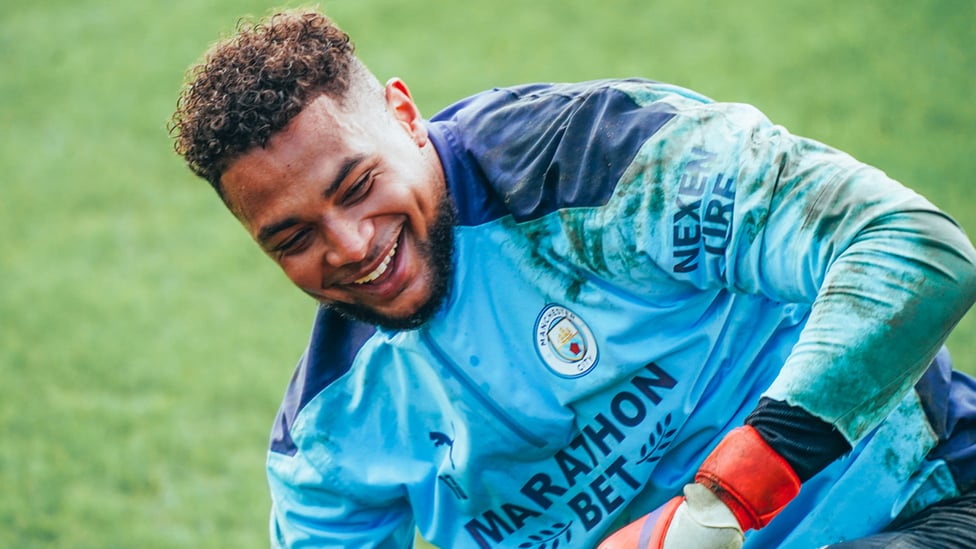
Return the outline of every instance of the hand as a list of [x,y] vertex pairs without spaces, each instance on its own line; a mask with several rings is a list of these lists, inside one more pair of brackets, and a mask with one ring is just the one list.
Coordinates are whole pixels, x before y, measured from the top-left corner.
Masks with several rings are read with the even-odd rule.
[[740,549],[744,540],[743,531],[735,517],[726,505],[709,489],[697,483],[684,486],[684,496],[676,497],[654,512],[618,531],[600,545],[600,549]]
[[762,528],[799,493],[800,482],[790,465],[766,443],[754,428],[746,426],[731,431],[705,460],[695,477],[695,483],[684,486],[684,496],[676,497],[659,509],[616,532],[600,545],[600,549],[736,549],[742,546],[745,530]]

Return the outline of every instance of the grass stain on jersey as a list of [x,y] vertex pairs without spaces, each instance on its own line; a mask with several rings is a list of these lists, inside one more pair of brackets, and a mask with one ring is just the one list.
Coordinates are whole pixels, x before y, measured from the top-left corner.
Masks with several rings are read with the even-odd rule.
[[[555,261],[558,256],[557,252],[552,248],[553,231],[550,225],[552,221],[547,217],[526,222],[518,223],[511,216],[501,220],[510,234],[522,236],[524,240],[520,242],[513,242],[517,255],[521,258],[522,270],[527,276],[538,277],[541,273],[545,273],[554,280],[556,284],[562,288],[562,294],[570,301],[577,302],[581,293],[586,280],[585,276],[569,265],[557,265]],[[571,245],[571,250],[576,247]]]
[[764,231],[768,217],[768,210],[754,210],[746,213],[743,220],[742,234],[744,234],[749,244],[752,244],[760,234]]
[[559,212],[561,222],[570,247],[575,253],[582,264],[595,273],[601,275],[607,275],[609,271],[604,254],[604,226],[597,217],[598,210],[588,208],[583,210],[563,210]]

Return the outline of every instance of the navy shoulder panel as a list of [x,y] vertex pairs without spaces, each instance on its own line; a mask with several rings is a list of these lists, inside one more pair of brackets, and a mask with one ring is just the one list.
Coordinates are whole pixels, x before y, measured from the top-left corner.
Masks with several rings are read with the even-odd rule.
[[290,429],[296,417],[308,402],[329,385],[347,372],[361,347],[375,332],[375,326],[348,319],[325,307],[319,307],[308,348],[297,366],[278,412],[272,431],[270,446],[271,451],[294,456],[297,449],[291,436]]
[[464,100],[444,110],[430,120],[431,138],[440,155],[462,224],[474,226],[510,214],[518,221],[534,219],[565,207],[599,206],[607,202],[620,178],[644,142],[675,115],[674,107],[664,102],[641,106],[632,97],[613,86],[614,81],[595,81],[576,84],[531,85],[489,91]]

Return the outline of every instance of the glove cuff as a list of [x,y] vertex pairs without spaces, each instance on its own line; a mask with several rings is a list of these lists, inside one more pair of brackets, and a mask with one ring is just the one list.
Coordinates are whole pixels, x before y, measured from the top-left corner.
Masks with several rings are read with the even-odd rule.
[[763,528],[799,493],[801,482],[788,462],[771,448],[752,426],[743,426],[729,432],[703,463],[695,477],[695,481],[707,487],[716,494],[719,499],[728,506],[744,530]]

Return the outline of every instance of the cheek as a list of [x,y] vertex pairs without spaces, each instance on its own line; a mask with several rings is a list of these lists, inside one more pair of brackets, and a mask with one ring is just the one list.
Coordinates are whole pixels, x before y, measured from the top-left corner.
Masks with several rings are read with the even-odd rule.
[[401,198],[401,204],[410,205],[402,210],[410,218],[420,238],[425,240],[428,238],[430,229],[438,213],[438,207],[443,191],[429,184],[425,181],[418,181],[409,187],[409,192],[405,192]]
[[430,195],[431,191],[428,187],[419,184],[415,181],[407,180],[405,176],[400,176],[380,194],[376,195],[376,201],[372,203],[370,212],[365,217],[378,219],[390,216],[406,218],[415,233],[421,238],[426,238],[426,233],[429,227],[429,221],[436,212],[435,202]]
[[418,215],[425,219],[429,219],[436,215],[437,207],[441,197],[445,191],[443,182],[438,179],[431,169],[431,163],[420,149],[411,142],[409,150],[402,150],[398,157],[399,161],[393,168],[395,181],[401,182],[397,187],[398,200],[404,209],[408,204],[411,217]]
[[321,285],[322,275],[319,263],[313,260],[310,254],[304,254],[300,257],[295,257],[283,258],[278,264],[288,278],[298,287],[304,289],[318,290]]

